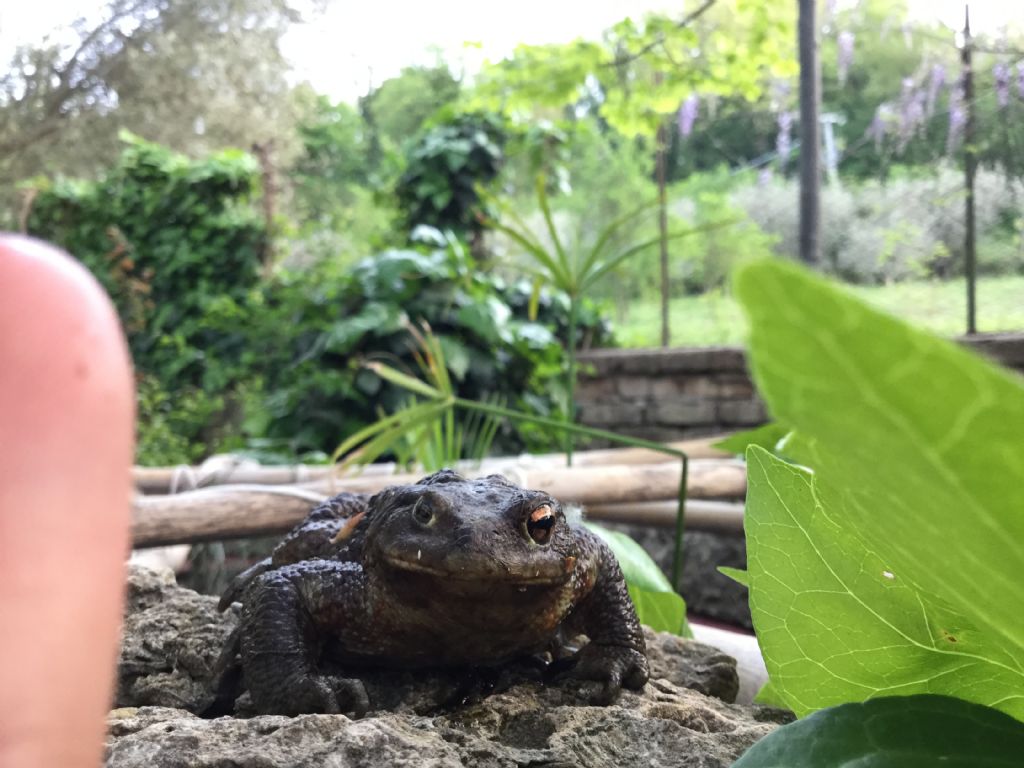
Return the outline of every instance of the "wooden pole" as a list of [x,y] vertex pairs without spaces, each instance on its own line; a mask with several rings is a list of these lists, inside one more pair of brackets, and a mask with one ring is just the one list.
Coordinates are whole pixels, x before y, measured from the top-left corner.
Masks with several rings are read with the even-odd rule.
[[[134,501],[133,545],[140,547],[271,534],[286,531],[302,519],[312,506],[330,494],[341,492],[374,493],[387,486],[416,482],[418,474],[349,478],[332,484],[323,481],[303,487],[221,486],[165,496],[140,496]],[[677,499],[681,467],[674,463],[649,465],[577,467],[573,469],[511,470],[505,474],[522,486],[547,491],[564,502],[597,506]],[[689,463],[688,498],[705,499],[740,499],[745,495],[746,473],[744,463],[734,460],[694,460]],[[671,501],[673,525],[676,501]]]
[[[287,485],[327,479],[331,475],[332,467],[328,465],[256,466],[235,462],[228,456],[224,460],[197,467],[134,467],[133,474],[136,488],[143,493],[166,493],[227,484]],[[679,461],[675,456],[643,448],[626,447],[583,451],[574,454],[574,465],[583,467],[587,466],[649,464]],[[487,470],[496,472],[509,467],[531,467],[565,464],[565,455],[560,453],[487,458],[477,468],[473,463],[463,462],[454,467],[459,471]],[[723,435],[713,437],[667,443],[668,447],[685,452],[693,459],[726,458],[728,454],[712,447],[712,443],[724,439]],[[361,477],[381,475],[395,476],[397,469],[394,463],[382,463],[367,466],[352,474]]]
[[[674,529],[677,515],[677,504],[675,500],[628,503],[591,505],[586,508],[585,513],[587,519],[599,522],[609,522],[653,526]],[[685,509],[685,524],[687,530],[716,531],[742,533],[744,508],[742,503],[707,500],[688,500]]]
[[666,122],[663,118],[658,127],[656,137],[656,171],[658,195],[659,255],[661,290],[661,344],[662,348],[670,346],[671,340],[670,317],[670,285],[667,213],[666,155],[667,135]]
[[325,495],[293,488],[236,490],[230,485],[215,488],[198,490],[170,496],[139,496],[133,502],[132,540],[134,548],[278,534],[285,532],[304,519],[309,512]]
[[976,122],[973,75],[972,50],[973,45],[970,26],[969,5],[965,3],[963,38],[963,46],[961,50],[964,107],[965,111],[964,138],[965,212],[965,271],[967,298],[967,335],[976,334],[976,235],[975,212],[975,181],[977,166],[977,156],[975,144]]
[[816,13],[816,0],[798,0],[798,39],[800,70],[800,228],[799,237],[800,259],[809,264],[820,263],[820,128],[819,123],[821,80],[818,47]]

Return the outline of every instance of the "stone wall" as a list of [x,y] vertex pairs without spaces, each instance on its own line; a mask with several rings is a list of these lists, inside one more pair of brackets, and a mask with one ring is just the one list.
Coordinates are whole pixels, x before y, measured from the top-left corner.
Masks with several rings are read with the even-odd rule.
[[[647,439],[666,441],[746,429],[767,421],[766,410],[750,379],[743,350],[739,347],[628,350],[595,350],[582,355],[577,394],[581,422],[587,425]],[[1024,334],[990,334],[961,339],[962,343],[1015,370],[1024,372]]]

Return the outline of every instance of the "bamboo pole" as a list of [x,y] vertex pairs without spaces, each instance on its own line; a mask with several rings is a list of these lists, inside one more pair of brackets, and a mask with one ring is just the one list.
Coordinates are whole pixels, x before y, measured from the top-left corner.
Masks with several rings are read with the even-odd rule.
[[[322,482],[305,486],[269,487],[255,485],[214,487],[165,496],[139,496],[133,503],[133,546],[142,547],[280,533],[287,530],[303,519],[313,505],[329,494],[342,491],[372,493],[391,485],[415,482],[420,475],[388,475],[345,479],[332,485]],[[562,501],[595,506],[675,499],[678,492],[681,468],[673,464],[563,468],[556,470],[507,472],[509,478],[523,486],[547,491]],[[745,492],[745,467],[738,461],[696,460],[690,463],[688,482],[688,498],[741,498]]]
[[133,500],[132,541],[134,548],[278,534],[285,532],[303,520],[312,508],[324,499],[325,495],[293,487],[281,488],[258,488],[241,486],[225,486],[186,492],[168,496],[138,496]]
[[[323,480],[330,477],[333,467],[326,465],[254,466],[225,457],[225,461],[216,461],[197,467],[135,467],[132,472],[136,488],[143,493],[164,493],[229,484],[285,485]],[[649,449],[629,447],[575,452],[574,465],[583,467],[588,466],[651,464],[676,461],[676,457]],[[489,472],[499,472],[509,467],[565,464],[565,453],[487,458],[478,467]],[[723,458],[729,455],[711,447],[713,443],[726,437],[720,436],[667,443],[668,447],[686,452],[691,459],[710,458]],[[394,477],[397,467],[392,463],[380,463],[361,468],[358,477],[384,475]],[[467,472],[478,468],[469,462],[460,462],[456,467],[461,471]]]
[[[677,503],[673,500],[591,505],[586,508],[585,518],[593,521],[643,525],[670,528],[674,528],[677,514]],[[742,503],[707,500],[688,500],[685,509],[686,530],[715,531],[730,533],[743,533],[744,507]]]

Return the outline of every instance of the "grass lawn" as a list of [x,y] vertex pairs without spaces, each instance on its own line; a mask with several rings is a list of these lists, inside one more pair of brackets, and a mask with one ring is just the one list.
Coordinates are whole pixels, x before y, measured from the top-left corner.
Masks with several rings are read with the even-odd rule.
[[[847,286],[851,291],[872,305],[896,315],[920,327],[948,336],[963,334],[966,326],[966,292],[964,280],[907,282],[884,286]],[[671,346],[706,346],[743,344],[744,322],[742,313],[732,297],[719,293],[674,298],[670,304]],[[977,293],[977,328],[979,332],[1024,330],[1024,276],[979,278]],[[616,320],[616,337],[623,347],[655,347],[660,345],[660,304],[656,299],[633,302]]]

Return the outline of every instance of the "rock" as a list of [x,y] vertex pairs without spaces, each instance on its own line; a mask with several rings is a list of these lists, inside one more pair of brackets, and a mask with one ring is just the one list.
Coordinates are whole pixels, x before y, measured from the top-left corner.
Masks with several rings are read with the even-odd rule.
[[217,599],[178,586],[170,569],[156,571],[130,564],[128,574],[127,607],[118,667],[117,707],[130,707],[149,705],[185,709],[196,712],[204,711],[214,700],[209,688],[210,675],[225,640],[237,623],[238,617],[236,610],[219,613],[216,607]]
[[625,694],[619,705],[599,707],[566,704],[556,688],[519,686],[476,705],[435,717],[386,713],[356,721],[341,715],[265,716],[204,720],[184,711],[160,708],[120,709],[110,714],[106,768],[223,768],[230,765],[269,768],[392,766],[586,766],[594,768],[629,765],[689,768],[727,768],[755,741],[777,726],[755,718],[750,708],[731,705],[657,679],[644,695]]
[[651,670],[651,677],[665,680],[681,688],[687,688],[729,702],[735,702],[739,686],[736,659],[710,645],[663,632],[657,634],[644,626],[648,658]]
[[453,704],[451,691],[467,679],[445,672],[376,671],[365,678],[374,711],[361,721],[338,715],[273,716],[202,718],[195,715],[209,706],[208,676],[224,639],[238,621],[233,612],[217,613],[214,599],[177,586],[170,573],[131,568],[116,710],[110,712],[106,768],[199,768],[305,766],[598,766],[639,765],[724,768],[788,716],[773,710],[729,704],[721,699],[735,696],[737,682],[734,659],[708,646],[661,633],[647,634],[652,679],[641,693],[625,692],[615,706],[588,706],[578,684],[543,685],[527,665],[511,668],[487,682],[496,692],[485,696],[486,687],[462,698],[476,702]]

